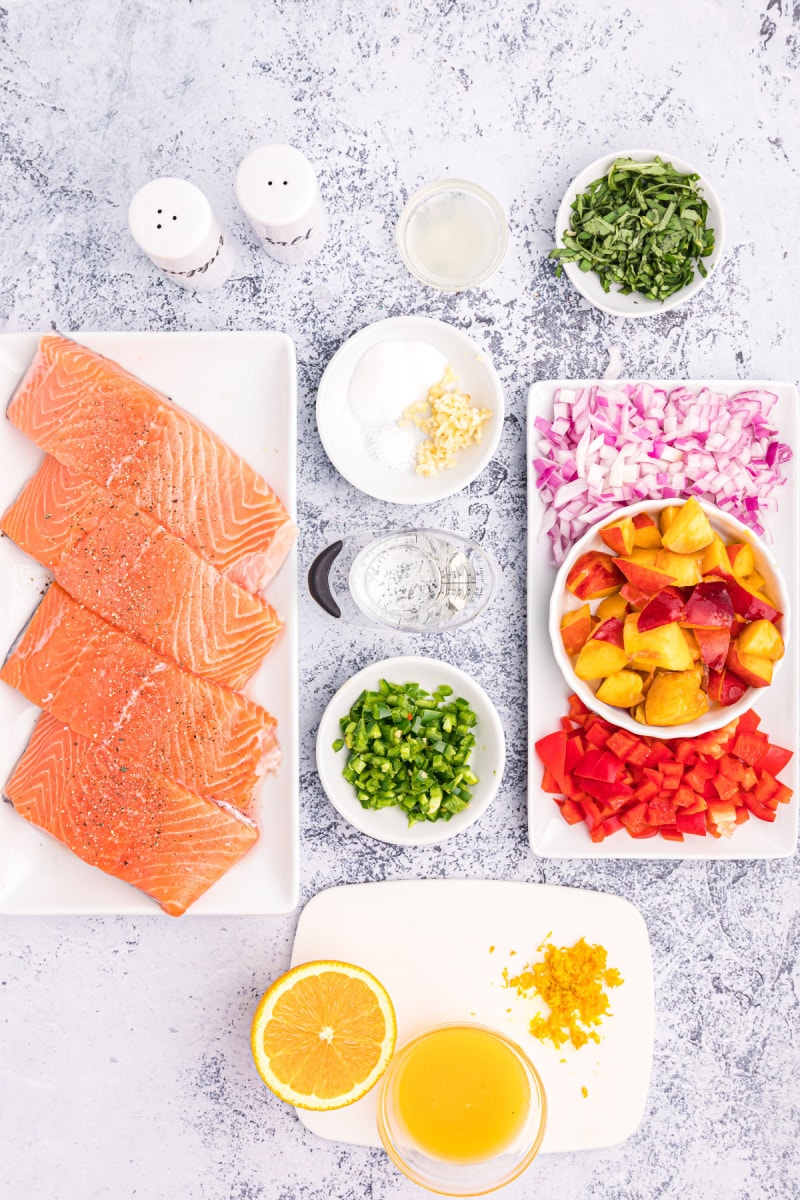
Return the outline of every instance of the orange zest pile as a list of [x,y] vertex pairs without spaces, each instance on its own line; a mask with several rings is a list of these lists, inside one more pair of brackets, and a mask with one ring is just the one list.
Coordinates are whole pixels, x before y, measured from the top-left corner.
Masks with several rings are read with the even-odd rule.
[[604,1016],[610,1015],[608,997],[604,989],[617,987],[624,982],[618,970],[607,966],[607,952],[604,946],[589,944],[582,938],[571,947],[557,947],[549,943],[539,947],[544,953],[544,960],[527,966],[519,975],[510,977],[506,968],[503,973],[505,984],[516,991],[519,996],[526,997],[533,993],[539,996],[549,1008],[548,1015],[535,1014],[530,1023],[530,1033],[539,1040],[550,1040],[557,1049],[568,1041],[577,1049],[591,1040],[599,1043],[600,1038],[596,1030]]
[[322,1111],[343,1107],[363,1097],[384,1073],[393,1052],[396,1038],[396,1020],[391,1000],[380,982],[363,968],[335,961],[316,961],[296,967],[277,980],[263,996],[253,1020],[251,1046],[255,1064],[265,1084],[284,1101],[300,1108]]

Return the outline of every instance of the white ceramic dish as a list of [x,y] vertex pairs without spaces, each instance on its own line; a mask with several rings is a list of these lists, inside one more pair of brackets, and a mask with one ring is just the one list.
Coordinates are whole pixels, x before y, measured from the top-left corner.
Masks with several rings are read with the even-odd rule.
[[664,151],[635,148],[621,150],[601,156],[581,171],[570,184],[559,207],[556,222],[556,246],[563,246],[563,233],[570,226],[571,206],[577,195],[587,190],[589,184],[604,176],[616,158],[629,158],[639,162],[653,160],[657,155],[684,174],[695,173],[700,175],[699,185],[709,208],[708,225],[715,230],[715,242],[713,251],[703,262],[708,273],[705,279],[695,268],[695,276],[691,283],[662,302],[651,300],[638,292],[623,296],[615,284],[609,293],[604,292],[598,276],[591,272],[583,272],[576,262],[563,263],[563,271],[577,289],[594,307],[613,315],[636,318],[653,316],[679,306],[694,297],[709,281],[723,254],[725,239],[725,225],[723,211],[716,193],[706,177],[695,167],[684,160]]
[[[431,1026],[468,1021],[488,1025],[514,1040],[530,1058],[543,1080],[549,1115],[541,1153],[594,1149],[619,1143],[632,1134],[641,1121],[647,1099],[654,1037],[654,1005],[651,954],[645,923],[636,908],[621,897],[587,890],[513,882],[436,879],[372,883],[332,888],[313,897],[299,917],[292,956],[292,966],[323,957],[353,962],[373,972],[388,989],[397,1015],[399,1047]],[[558,1049],[531,1036],[528,1024],[537,1006],[503,985],[503,968],[512,974],[538,958],[537,948],[544,940],[559,946],[571,946],[580,938],[606,947],[609,965],[619,969],[625,984],[608,992],[613,1015],[600,1026],[601,1041],[575,1050],[568,1045]],[[377,1087],[354,1105],[332,1112],[297,1111],[302,1123],[321,1138],[379,1147],[376,1121]]]
[[[560,718],[567,710],[568,688],[555,660],[548,631],[549,601],[556,574],[548,538],[537,538],[544,508],[537,493],[532,460],[535,455],[535,417],[551,418],[553,394],[556,389],[596,386],[599,380],[551,380],[534,383],[528,394],[528,638],[529,767],[528,802],[529,839],[533,850],[541,856],[563,858],[687,858],[752,859],[781,857],[793,854],[797,843],[800,776],[798,769],[800,670],[800,649],[796,635],[790,638],[779,677],[771,687],[751,692],[752,704],[771,740],[795,751],[795,757],[779,778],[796,792],[789,805],[781,805],[775,822],[769,823],[752,818],[736,829],[731,839],[686,836],[683,843],[665,841],[659,837],[638,841],[621,832],[593,844],[584,824],[569,826],[562,818],[551,796],[541,791],[542,768],[533,748],[535,741],[556,729]],[[788,595],[795,597],[799,594],[797,531],[799,524],[797,463],[795,458],[786,465],[787,484],[780,494],[778,512],[767,515],[767,523],[775,538],[770,550],[780,564]],[[768,389],[779,397],[771,416],[782,437],[798,453],[798,394],[794,385],[769,381],[712,381],[651,380],[657,386],[670,390],[682,384],[694,390],[707,385],[728,395],[750,389]]]
[[[441,321],[419,316],[404,316],[384,320],[363,328],[340,347],[325,369],[317,393],[316,416],[321,440],[329,458],[340,474],[358,489],[375,498],[399,504],[428,504],[459,492],[484,470],[495,452],[503,426],[504,402],[501,383],[488,354],[462,331]],[[453,368],[459,387],[471,395],[474,406],[491,409],[493,414],[484,427],[481,441],[457,453],[457,465],[429,477],[418,476],[413,469],[393,470],[378,463],[366,450],[361,426],[351,411],[348,399],[348,389],[357,364],[365,352],[381,342],[390,340],[427,342],[434,346]]]
[[[568,688],[576,693],[587,706],[609,721],[633,733],[664,738],[692,737],[719,728],[740,717],[750,708],[758,705],[760,689],[749,688],[738,703],[724,708],[713,703],[708,712],[689,724],[669,727],[645,726],[634,719],[626,709],[616,708],[596,699],[595,688],[575,675],[574,662],[566,653],[560,633],[560,622],[564,613],[579,606],[580,602],[566,588],[566,580],[573,565],[583,553],[594,550],[611,553],[598,534],[601,528],[625,516],[633,516],[644,512],[656,515],[675,500],[647,501],[616,510],[612,516],[590,528],[574,545],[558,571],[551,596],[549,615],[549,634],[552,650]],[[765,591],[783,614],[781,630],[785,642],[789,645],[791,638],[791,600],[777,561],[764,542],[745,525],[734,517],[712,506],[700,503],[714,529],[728,543],[745,541],[752,545],[756,559],[756,568],[766,579]],[[785,661],[785,657],[774,664],[773,687]]]
[[[229,333],[76,333],[75,339],[113,359],[171,397],[218,434],[270,481],[291,512],[295,513],[296,375],[293,343],[283,334],[268,332]],[[286,621],[286,631],[246,690],[276,716],[283,759],[279,772],[262,783],[255,812],[261,820],[263,835],[253,849],[189,909],[190,914],[272,914],[296,908],[299,883],[298,826],[297,604],[296,557],[294,550],[268,589],[269,598]],[[0,804],[0,911],[10,913],[63,914],[158,914],[156,903],[132,887],[85,864],[54,839],[17,817],[10,804]],[[0,646],[5,653],[38,603],[48,573],[5,537],[0,540]],[[7,779],[26,744],[39,710],[13,689],[0,682],[0,784]],[[4,418],[0,422],[0,509],[6,510],[44,455]],[[38,335],[25,333],[0,336],[0,405],[3,411],[35,349]]]
[[[324,790],[337,811],[358,830],[378,840],[397,845],[420,846],[435,844],[457,835],[482,816],[499,790],[505,763],[505,742],[502,725],[496,709],[484,690],[464,672],[440,660],[409,656],[382,660],[358,672],[337,691],[325,710],[318,730],[316,746],[317,767]],[[346,715],[364,689],[376,690],[382,677],[393,683],[417,683],[431,693],[441,684],[452,686],[455,697],[466,698],[476,715],[477,723],[473,730],[477,741],[468,764],[480,781],[474,788],[468,807],[448,820],[418,822],[409,827],[405,812],[399,808],[376,810],[362,809],[352,785],[341,776],[349,751],[333,751],[333,742],[341,736],[340,718]]]

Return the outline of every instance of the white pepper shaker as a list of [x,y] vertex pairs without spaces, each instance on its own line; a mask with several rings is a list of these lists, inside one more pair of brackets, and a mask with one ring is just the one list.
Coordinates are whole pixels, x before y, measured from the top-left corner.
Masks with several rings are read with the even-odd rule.
[[327,233],[327,220],[321,201],[316,175],[308,159],[297,148],[282,144],[268,144],[253,150],[239,165],[236,178],[236,191],[238,202],[248,218],[265,252],[277,260],[287,264],[300,263],[316,255],[324,243]]
[[140,248],[171,281],[185,288],[201,291],[211,290],[227,282],[235,263],[235,250],[233,244],[219,223],[204,192],[190,182],[173,177],[161,177],[150,181],[138,190],[131,201],[128,214],[130,232]]

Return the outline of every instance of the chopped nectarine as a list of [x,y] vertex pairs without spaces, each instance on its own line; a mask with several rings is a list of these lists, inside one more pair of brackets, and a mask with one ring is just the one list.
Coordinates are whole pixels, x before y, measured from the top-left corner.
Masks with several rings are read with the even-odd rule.
[[682,629],[683,635],[692,657],[694,663],[701,659],[701,653],[699,644],[692,628],[687,627]]
[[597,608],[597,615],[601,620],[605,620],[611,617],[617,617],[622,618],[627,614],[628,608],[627,602],[619,592],[607,597],[600,602]]
[[731,579],[727,585],[735,616],[746,621],[754,621],[761,618],[775,623],[782,615],[765,594],[759,591],[752,591],[739,580]]
[[662,543],[659,528],[653,517],[646,513],[640,513],[632,518],[634,529],[634,546],[647,549],[652,548],[660,548]]
[[696,558],[688,554],[680,554],[663,548],[658,553],[654,564],[657,569],[662,570],[672,575],[678,586],[692,586],[700,582],[702,577]]
[[759,572],[754,570],[751,574],[741,580],[745,587],[752,591],[760,591],[766,586],[766,580]]
[[629,555],[634,545],[634,525],[631,517],[625,517],[606,526],[600,530],[600,536],[603,542],[617,555]]
[[645,632],[663,625],[675,622],[681,622],[684,617],[684,599],[677,587],[668,586],[655,594],[641,612],[637,627],[640,632]]
[[605,677],[615,673],[627,665],[628,657],[626,651],[621,647],[607,641],[600,641],[590,638],[582,648],[575,664],[574,670],[577,677],[584,680],[592,680]]
[[680,505],[668,505],[661,511],[660,518],[660,530],[663,543],[663,536],[672,524],[680,511]]
[[673,575],[628,558],[615,558],[613,561],[628,581],[641,592],[652,595],[674,582]]
[[579,608],[567,612],[562,616],[560,630],[565,652],[570,655],[577,655],[592,632],[592,619],[590,607],[588,603]]
[[755,569],[755,560],[752,546],[747,543],[731,543],[726,546],[726,550],[734,575],[738,578],[744,578],[750,575]]
[[639,614],[631,613],[626,617],[624,627],[624,646],[632,667],[647,670],[658,667],[673,671],[682,671],[691,669],[693,660],[680,626],[676,623],[670,623],[642,633],[638,628]]
[[733,576],[733,571],[725,543],[719,535],[715,533],[712,540],[702,553],[702,558],[700,566],[701,571],[704,576],[712,575],[726,577]]
[[721,670],[709,670],[708,696],[723,707],[728,707],[738,702],[747,693],[747,684],[742,680],[731,670],[725,668]]
[[568,574],[566,584],[568,590],[581,600],[598,599],[609,595],[620,588],[624,580],[611,556],[597,551],[588,551],[579,557]]
[[650,602],[651,596],[635,587],[634,585],[628,582],[620,589],[619,594],[633,609],[641,610]]
[[738,652],[756,655],[775,661],[783,657],[785,648],[781,634],[777,628],[772,622],[762,619],[758,619],[747,624],[737,640]]
[[721,580],[706,580],[695,586],[686,603],[684,621],[685,625],[712,628],[729,628],[734,618],[734,607],[730,595],[728,583]]
[[730,641],[730,630],[724,627],[716,628],[710,628],[694,627],[693,632],[700,649],[701,658],[711,670],[719,672],[724,668]]
[[706,547],[714,539],[714,532],[708,519],[695,497],[691,497],[682,506],[666,531],[662,535],[662,543],[665,548],[681,554],[692,554]]
[[726,661],[726,665],[748,685],[754,687],[765,687],[771,685],[773,672],[773,660],[762,656],[741,651],[739,644],[739,638],[730,643]]
[[596,696],[598,700],[616,707],[629,708],[641,703],[643,699],[642,677],[634,671],[623,669],[605,678],[597,691]]
[[600,623],[594,630],[592,636],[598,641],[602,641],[609,642],[616,646],[620,647],[624,647],[623,626],[623,621],[617,617],[611,617]]
[[659,726],[675,726],[689,723],[708,711],[708,700],[692,671],[681,671],[677,672],[665,672],[657,674],[645,700],[645,716],[648,724]]

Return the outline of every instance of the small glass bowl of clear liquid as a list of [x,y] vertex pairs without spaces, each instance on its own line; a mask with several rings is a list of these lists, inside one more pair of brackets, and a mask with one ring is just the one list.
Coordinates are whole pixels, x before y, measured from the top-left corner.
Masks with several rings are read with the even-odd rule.
[[476,183],[457,179],[447,179],[426,186],[411,198],[402,213],[397,228],[397,241],[400,254],[409,271],[423,282],[442,291],[455,292],[476,286],[494,273],[505,255],[508,239],[508,227],[503,211],[495,199]]
[[451,531],[402,529],[342,538],[320,552],[309,570],[308,583],[312,597],[330,615],[358,625],[409,632],[434,633],[457,628],[478,616],[494,597],[499,581],[497,566],[486,551]]

